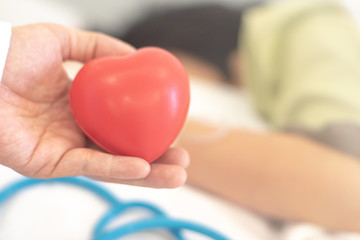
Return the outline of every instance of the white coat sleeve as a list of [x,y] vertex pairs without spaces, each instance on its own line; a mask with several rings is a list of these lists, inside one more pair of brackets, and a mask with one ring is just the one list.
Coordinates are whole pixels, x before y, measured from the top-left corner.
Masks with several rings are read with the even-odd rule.
[[0,20],[0,84],[1,82],[7,56],[9,50],[11,35],[12,33],[11,28],[11,24],[6,22],[1,22]]

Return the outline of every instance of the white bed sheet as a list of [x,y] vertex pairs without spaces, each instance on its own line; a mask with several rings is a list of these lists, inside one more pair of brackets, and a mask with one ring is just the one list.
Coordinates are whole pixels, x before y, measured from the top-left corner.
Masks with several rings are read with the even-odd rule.
[[[180,188],[171,190],[165,189],[152,189],[113,184],[101,183],[107,188],[116,194],[120,199],[129,200],[142,200],[149,201],[163,208],[170,216],[197,222],[213,228],[227,235],[230,239],[241,240],[360,240],[359,234],[329,232],[322,228],[308,223],[287,223],[280,229],[272,229],[267,220],[245,209],[235,205],[214,195],[186,185]],[[20,194],[9,202],[5,207],[0,209],[0,239],[9,240],[49,240],[85,240],[90,239],[93,226],[106,210],[107,206],[97,198],[90,194],[72,187],[57,185],[49,185],[35,188]],[[189,119],[195,119],[223,125],[230,127],[242,127],[256,131],[263,131],[267,129],[266,124],[259,119],[253,111],[246,94],[238,90],[224,85],[220,87],[197,79],[191,78],[191,102],[189,114]],[[0,188],[20,178],[20,175],[5,167],[0,166]],[[145,234],[131,236],[125,239],[169,239],[169,235],[154,233],[143,233]],[[70,64],[70,75],[74,75],[79,65]],[[191,234],[188,239],[194,240],[207,239],[197,235]],[[138,217],[134,214],[126,217],[125,219]]]
[[[86,191],[80,190],[74,187],[58,184],[34,187],[19,194],[0,209],[0,239],[7,240],[86,240],[91,239],[91,232],[94,225],[109,207],[96,197]],[[253,240],[276,239],[272,230],[261,219],[241,208],[209,194],[187,186],[172,190],[164,189],[152,189],[113,184],[103,183],[105,187],[117,195],[122,200],[139,200],[148,201],[162,208],[172,217],[194,221],[213,228],[233,239]],[[22,176],[3,166],[0,169],[0,189]],[[172,239],[169,235],[150,232],[132,236],[123,239]],[[132,214],[127,214],[124,221],[119,218],[120,223],[138,217],[140,213],[136,212]],[[188,233],[189,240],[208,239],[198,235]]]
[[[13,240],[49,240],[83,240],[90,239],[93,226],[107,208],[99,199],[86,192],[78,190],[73,187],[58,185],[40,186],[20,194],[9,202],[5,207],[0,209],[0,239]],[[201,223],[227,235],[230,239],[253,240],[273,240],[277,239],[275,231],[262,219],[256,215],[242,208],[208,193],[187,185],[177,189],[152,189],[113,184],[101,183],[107,188],[118,195],[120,199],[131,200],[142,200],[149,201],[161,207],[171,216]],[[228,122],[228,126],[242,126],[254,129],[263,129],[264,125],[251,113],[251,109],[240,93],[231,88],[205,84],[193,78],[191,85],[192,96],[189,117],[223,124]],[[20,178],[20,175],[5,167],[0,166],[0,188]],[[168,235],[164,237],[153,233],[146,233],[142,235],[136,235],[127,239],[169,239]],[[70,76],[74,76],[80,65],[72,63],[66,65]],[[188,238],[193,240],[208,239],[198,235],[192,234]],[[127,217],[134,218],[137,214]],[[223,106],[229,106],[225,110]]]

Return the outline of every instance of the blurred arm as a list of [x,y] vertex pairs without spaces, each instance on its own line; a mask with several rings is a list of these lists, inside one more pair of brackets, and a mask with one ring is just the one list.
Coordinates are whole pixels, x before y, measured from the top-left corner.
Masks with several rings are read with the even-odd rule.
[[185,148],[189,151],[192,162],[188,170],[188,179],[189,183],[218,194],[234,202],[272,216],[293,220],[310,221],[335,229],[360,231],[360,164],[356,159],[295,135],[279,133],[257,133],[239,129],[234,129],[230,131],[223,137],[209,141],[196,141],[197,138],[216,131],[214,127],[192,122],[188,122],[178,142],[180,146]]

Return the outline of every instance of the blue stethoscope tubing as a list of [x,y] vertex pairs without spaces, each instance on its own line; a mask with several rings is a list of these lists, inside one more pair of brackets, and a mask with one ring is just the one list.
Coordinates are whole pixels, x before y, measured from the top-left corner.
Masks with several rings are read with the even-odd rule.
[[[186,239],[181,235],[181,230],[189,230],[203,235],[216,240],[229,240],[229,238],[214,230],[199,224],[190,221],[170,218],[158,207],[150,203],[142,201],[123,202],[104,188],[90,180],[86,180],[81,177],[70,177],[66,178],[61,178],[44,180],[28,178],[20,180],[4,188],[0,193],[0,207],[8,200],[21,191],[36,185],[59,183],[76,186],[88,190],[105,201],[111,206],[110,208],[97,223],[94,229],[92,240],[114,240],[138,232],[157,229],[167,229],[178,240],[182,240]],[[105,230],[108,224],[115,218],[125,211],[132,209],[133,208],[141,208],[153,213],[152,217],[149,217],[135,221],[126,224],[110,230]]]

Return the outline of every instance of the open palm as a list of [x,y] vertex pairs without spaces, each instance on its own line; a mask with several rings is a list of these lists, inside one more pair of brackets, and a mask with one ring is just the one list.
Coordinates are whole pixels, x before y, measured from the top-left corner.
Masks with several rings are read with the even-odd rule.
[[87,139],[76,123],[70,109],[68,99],[68,92],[71,83],[63,68],[62,63],[66,60],[74,60],[82,62],[86,62],[94,58],[107,55],[120,55],[129,54],[135,51],[131,46],[102,34],[73,30],[58,25],[44,24],[38,24],[13,28],[11,44],[0,88],[0,163],[13,169],[24,175],[37,178],[47,178],[84,175],[100,180],[151,187],[175,187],[184,183],[186,176],[184,169],[188,162],[187,154],[183,150],[174,148],[169,150],[153,164],[149,165],[145,160],[133,157],[117,156],[102,152]]

